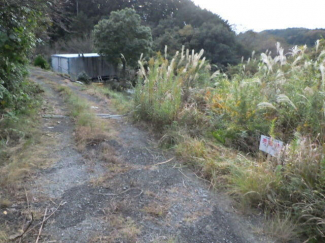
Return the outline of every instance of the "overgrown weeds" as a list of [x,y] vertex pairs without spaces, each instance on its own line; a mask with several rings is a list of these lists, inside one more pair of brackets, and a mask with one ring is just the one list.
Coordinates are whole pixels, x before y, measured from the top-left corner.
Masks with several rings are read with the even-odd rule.
[[293,223],[290,215],[281,215],[277,214],[271,217],[267,217],[266,220],[267,221],[264,227],[264,233],[265,233],[272,236],[272,237],[277,238],[279,242],[288,242],[293,240],[297,240],[298,233],[297,230],[297,226]]
[[[41,135],[38,113],[41,107],[41,94],[42,92],[39,86],[30,81],[25,81],[24,86],[29,88],[25,91],[29,93],[28,99],[24,99],[21,104],[14,107],[5,111],[0,120],[1,127],[0,130],[0,183],[3,187],[6,186],[19,184],[20,179],[29,173],[30,169],[33,167],[41,166],[44,161],[40,147],[42,143],[48,144]],[[40,157],[34,157],[35,153]]]
[[6,209],[13,205],[20,205],[21,201],[25,202],[27,194],[25,190],[26,183],[35,173],[39,169],[46,168],[56,159],[48,155],[49,149],[55,145],[57,141],[55,137],[48,134],[44,133],[43,126],[40,119],[40,114],[43,108],[47,108],[46,102],[42,102],[41,90],[39,86],[30,81],[26,81],[30,89],[28,97],[34,99],[25,99],[25,102],[20,104],[23,108],[19,109],[16,105],[16,108],[8,109],[6,111],[0,120],[0,209],[1,219],[0,226],[0,242],[9,242],[9,232],[13,232],[16,228],[15,223],[6,222],[7,214],[11,215]]
[[[291,232],[299,232],[301,236],[306,236],[311,239],[324,239],[325,235],[324,197],[325,193],[324,166],[325,70],[324,40],[317,41],[315,49],[307,50],[307,46],[293,47],[287,55],[281,46],[277,43],[277,56],[273,58],[269,52],[262,53],[260,60],[253,55],[250,59],[231,69],[231,76],[219,71],[210,74],[210,68],[200,54],[182,50],[181,54],[177,53],[171,60],[159,54],[147,63],[140,59],[140,79],[136,88],[134,99],[136,118],[150,122],[165,135],[161,139],[161,144],[174,146],[178,155],[198,173],[209,180],[213,187],[227,187],[235,198],[247,205],[264,210],[274,216],[274,224],[271,228],[277,231],[275,226],[291,222],[288,235],[284,232],[281,240],[285,241],[292,237]],[[281,140],[287,144],[278,158],[266,157],[258,152],[261,134]],[[249,154],[244,156],[228,147],[234,148]]]

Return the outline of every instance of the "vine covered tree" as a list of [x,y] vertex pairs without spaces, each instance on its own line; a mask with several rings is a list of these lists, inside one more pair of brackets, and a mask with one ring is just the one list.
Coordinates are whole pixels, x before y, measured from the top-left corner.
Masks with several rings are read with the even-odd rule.
[[151,28],[141,25],[141,18],[134,9],[127,8],[122,10],[112,12],[109,18],[101,20],[95,27],[93,32],[94,36],[94,45],[99,53],[115,64],[122,62],[123,66],[123,72],[126,70],[126,63],[132,67],[136,65],[139,58],[142,53],[146,54],[151,51],[152,41]]
[[61,7],[61,0],[50,0],[46,1],[32,0],[18,1],[20,0],[2,0],[0,4],[0,115],[4,109],[9,107],[15,110],[18,103],[24,103],[23,101],[28,99],[28,94],[24,89],[24,79],[27,73],[26,65],[28,64],[31,51],[34,47],[37,40],[37,34],[43,32],[47,29],[47,24],[53,20]]

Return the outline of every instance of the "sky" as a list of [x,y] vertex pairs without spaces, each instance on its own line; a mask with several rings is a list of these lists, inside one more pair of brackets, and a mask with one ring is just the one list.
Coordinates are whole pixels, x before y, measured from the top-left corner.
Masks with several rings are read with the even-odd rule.
[[237,33],[249,30],[253,30],[257,32],[268,29],[283,29],[293,27],[303,27],[312,29],[317,28],[325,28],[325,0],[271,0],[193,0],[194,3],[199,6],[219,15],[222,19],[227,20],[229,23]]

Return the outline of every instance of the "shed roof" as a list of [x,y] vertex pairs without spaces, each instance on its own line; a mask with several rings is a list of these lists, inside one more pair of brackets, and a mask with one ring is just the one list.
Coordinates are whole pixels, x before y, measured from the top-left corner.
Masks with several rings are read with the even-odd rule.
[[83,55],[85,57],[97,57],[101,56],[97,53],[83,53],[81,54],[56,54],[52,55],[52,57],[56,57],[71,58],[77,58],[82,56]]

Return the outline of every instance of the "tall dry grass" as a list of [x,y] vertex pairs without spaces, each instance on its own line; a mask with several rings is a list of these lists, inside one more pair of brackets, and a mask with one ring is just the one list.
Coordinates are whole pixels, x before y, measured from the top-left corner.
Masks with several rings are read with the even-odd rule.
[[[311,239],[323,239],[325,232],[324,198],[325,192],[324,172],[325,112],[325,40],[319,40],[314,48],[308,50],[306,46],[295,46],[288,53],[277,43],[277,56],[273,57],[267,52],[262,54],[260,58],[252,56],[235,67],[230,67],[228,73],[215,72],[211,75],[209,66],[203,57],[202,52],[198,54],[183,50],[168,60],[167,51],[164,56],[160,54],[147,62],[140,60],[140,80],[134,96],[136,117],[152,123],[165,133],[160,142],[172,144],[175,148],[177,153],[201,175],[210,180],[212,185],[218,187],[226,187],[242,204],[261,209],[281,219],[273,221],[282,223],[290,220],[290,232],[282,232],[282,241],[290,240],[294,232]],[[260,135],[264,134],[284,141],[287,145],[279,158],[269,158],[258,152]],[[244,151],[248,156],[223,147],[223,145]],[[278,229],[274,224],[271,228]]]
[[[140,84],[136,86],[134,98],[135,107],[138,118],[153,122],[157,127],[168,125],[175,121],[180,120],[189,114],[185,111],[190,109],[195,112],[200,109],[192,99],[203,89],[211,84],[209,74],[210,66],[203,57],[203,50],[199,53],[191,52],[183,48],[181,52],[177,52],[170,61],[167,57],[167,47],[164,57],[159,53],[156,58],[151,58],[146,64],[141,58],[139,61],[140,68],[139,75],[140,77],[139,82]],[[194,115],[192,111],[190,115]]]

